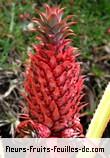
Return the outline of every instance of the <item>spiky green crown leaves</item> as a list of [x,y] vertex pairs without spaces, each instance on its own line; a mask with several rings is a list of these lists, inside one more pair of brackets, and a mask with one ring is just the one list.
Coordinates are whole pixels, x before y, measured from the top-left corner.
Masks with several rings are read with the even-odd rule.
[[44,43],[53,43],[57,44],[65,39],[67,39],[67,37],[71,35],[75,35],[73,31],[69,28],[71,24],[72,25],[76,24],[76,22],[68,22],[68,20],[69,20],[73,17],[72,15],[68,16],[67,17],[63,19],[63,12],[64,8],[55,7],[51,7],[46,4],[44,6],[46,10],[46,11],[47,12],[43,13],[37,10],[38,14],[39,12],[40,19],[34,18],[33,17],[33,22],[37,24],[36,30],[40,33],[38,39],[42,41]]

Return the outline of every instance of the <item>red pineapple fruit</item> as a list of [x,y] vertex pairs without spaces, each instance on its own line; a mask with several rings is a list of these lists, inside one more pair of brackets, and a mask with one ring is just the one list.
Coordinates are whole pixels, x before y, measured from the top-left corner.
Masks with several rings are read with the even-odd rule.
[[79,119],[80,111],[83,106],[81,102],[83,95],[82,91],[83,89],[83,78],[80,74],[80,66],[76,59],[77,55],[75,53],[75,48],[70,45],[71,41],[68,37],[70,35],[74,35],[73,31],[68,27],[71,25],[76,23],[74,22],[67,22],[73,17],[71,16],[66,17],[68,18],[62,19],[63,13],[63,8],[56,7],[52,7],[45,5],[46,12],[44,13],[39,11],[40,19],[34,18],[33,22],[37,24],[37,32],[39,32],[39,36],[36,38],[40,40],[40,44],[33,45],[35,52],[29,56],[29,63],[25,66],[27,67],[25,75],[24,87],[26,94],[24,96],[27,102],[28,106],[28,111],[29,111],[28,115],[22,115],[27,116],[24,121],[21,122],[18,126],[16,132],[19,137],[32,137],[34,132],[34,137],[59,137],[63,138],[76,137],[81,137],[83,134],[83,129]]

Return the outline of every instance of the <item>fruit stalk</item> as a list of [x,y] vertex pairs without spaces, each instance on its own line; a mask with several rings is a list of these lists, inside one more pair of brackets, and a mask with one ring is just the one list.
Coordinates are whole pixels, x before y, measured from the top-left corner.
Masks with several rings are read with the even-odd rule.
[[109,82],[102,97],[102,99],[101,99],[97,109],[96,110],[95,115],[94,113],[93,119],[92,119],[88,129],[88,131],[86,135],[87,138],[101,138],[105,129],[107,125],[110,120],[110,84]]

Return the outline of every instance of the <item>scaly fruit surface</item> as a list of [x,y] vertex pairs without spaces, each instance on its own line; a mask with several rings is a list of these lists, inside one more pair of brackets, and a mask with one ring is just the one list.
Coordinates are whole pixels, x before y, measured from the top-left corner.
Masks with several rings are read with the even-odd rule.
[[66,19],[62,18],[64,9],[57,7],[51,7],[45,4],[45,9],[46,9],[45,13],[38,11],[40,18],[33,18],[33,22],[37,25],[36,30],[40,35],[36,37],[40,41],[39,44],[35,44],[33,45],[35,53],[29,55],[29,62],[26,66],[25,78],[24,85],[25,92],[24,96],[27,102],[28,108],[28,114],[25,119],[25,120],[20,123],[17,128],[16,132],[19,137],[35,137],[59,137],[63,138],[76,137],[81,137],[83,134],[83,129],[79,119],[80,115],[80,111],[83,106],[81,102],[83,95],[82,91],[83,89],[83,78],[80,74],[80,64],[76,60],[77,55],[75,52],[75,48],[71,46],[71,40],[67,37],[74,34],[72,30],[68,27],[76,22],[68,22],[73,17],[69,15]]

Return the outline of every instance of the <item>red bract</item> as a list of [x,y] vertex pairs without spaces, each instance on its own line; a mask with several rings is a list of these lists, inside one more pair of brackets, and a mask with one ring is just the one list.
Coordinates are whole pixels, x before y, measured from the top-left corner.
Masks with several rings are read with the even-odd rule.
[[29,57],[29,62],[26,67],[24,86],[26,94],[24,96],[26,100],[28,105],[29,117],[23,122],[21,122],[17,129],[17,134],[21,137],[29,136],[34,134],[35,137],[62,137],[66,138],[71,137],[82,137],[83,133],[82,125],[80,124],[79,113],[83,105],[82,106],[81,100],[83,96],[82,92],[83,86],[83,78],[80,74],[80,66],[76,59],[75,48],[70,45],[71,40],[66,37],[73,34],[73,31],[68,27],[72,24],[75,24],[75,22],[66,22],[73,16],[69,16],[65,19],[62,20],[63,10],[58,7],[50,7],[47,5],[45,5],[46,9],[46,13],[39,12],[40,19],[34,18],[33,20],[37,25],[37,32],[40,33],[38,38],[41,44],[33,45],[36,54],[31,54]]

